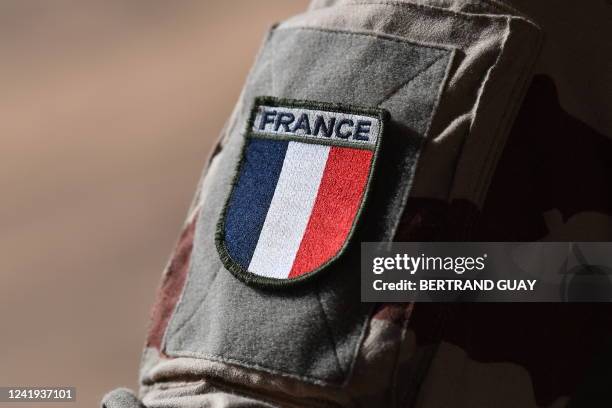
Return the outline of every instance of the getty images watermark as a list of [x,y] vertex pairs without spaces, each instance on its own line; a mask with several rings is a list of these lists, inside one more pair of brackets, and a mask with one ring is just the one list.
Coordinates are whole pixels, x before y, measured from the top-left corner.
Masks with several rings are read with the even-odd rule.
[[612,302],[612,242],[541,242],[519,243],[481,242],[415,242],[411,243],[362,243],[361,254],[361,297],[364,302],[599,302]]

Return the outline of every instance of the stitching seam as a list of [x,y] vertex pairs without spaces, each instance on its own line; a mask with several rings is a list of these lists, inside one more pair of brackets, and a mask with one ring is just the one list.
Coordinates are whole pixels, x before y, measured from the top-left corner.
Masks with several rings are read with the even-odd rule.
[[[213,276],[211,281],[204,295],[200,301],[198,305],[185,320],[181,322],[179,326],[170,330],[170,325],[167,327],[162,348],[167,355],[168,355],[166,348],[166,338],[170,336],[170,331],[174,334],[181,330],[187,323],[189,323],[201,308],[209,293],[210,293],[210,289],[214,283],[222,267],[222,265]],[[170,321],[172,320],[184,303],[182,302],[184,294],[186,293],[189,283],[193,281],[188,278],[192,268],[191,264],[187,273],[187,281],[183,289],[183,293],[181,294],[181,298],[178,304]]]
[[489,14],[470,14],[462,13],[448,9],[437,8],[422,4],[418,4],[395,1],[380,1],[372,2],[355,0],[344,4],[338,5],[339,7],[344,6],[358,6],[379,5],[383,5],[392,7],[413,8],[422,9],[438,13],[445,14],[448,16],[460,18],[466,20],[498,20],[503,21],[506,16]]
[[[385,33],[356,31],[349,31],[318,27],[298,25],[294,26],[280,26],[274,31],[277,32],[283,30],[304,30],[321,32],[328,35],[337,34],[349,36],[366,36],[375,38],[378,40],[383,40],[396,42],[404,44],[410,44],[415,46],[443,51],[448,51],[453,49],[452,47],[439,44],[424,43],[407,39],[407,38]],[[346,4],[345,6],[355,6],[360,4]]]
[[434,65],[438,62],[442,60],[448,54],[443,54],[436,58],[419,71],[413,76],[401,84],[387,95],[376,105],[379,106],[390,99],[402,89],[409,84],[414,80],[426,72]]
[[270,374],[277,375],[282,377],[296,379],[318,385],[338,388],[339,384],[311,376],[288,373],[259,364],[221,356],[189,351],[179,351],[172,354],[173,357],[184,357],[206,359],[212,361],[227,363],[253,369],[259,370]]
[[343,377],[346,377],[346,372],[339,358],[338,351],[331,327],[329,323],[329,320],[326,313],[321,300],[318,285],[315,289],[315,294],[317,301],[317,303],[320,309],[323,319],[326,330],[333,349],[333,353],[339,368]]

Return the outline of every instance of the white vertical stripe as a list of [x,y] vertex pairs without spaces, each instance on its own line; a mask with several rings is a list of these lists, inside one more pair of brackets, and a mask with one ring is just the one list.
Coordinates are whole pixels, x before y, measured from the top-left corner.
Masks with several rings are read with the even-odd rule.
[[311,214],[328,157],[330,146],[293,142],[289,142],[282,169],[279,178],[261,233],[248,269],[252,273],[274,278],[287,278],[290,272]]

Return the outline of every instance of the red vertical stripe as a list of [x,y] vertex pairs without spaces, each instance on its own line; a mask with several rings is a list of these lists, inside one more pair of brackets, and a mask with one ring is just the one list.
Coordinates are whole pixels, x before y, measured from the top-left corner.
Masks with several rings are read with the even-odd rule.
[[356,214],[359,209],[369,174],[373,152],[369,150],[341,147],[332,147],[330,151],[324,172],[312,212],[290,273],[288,277],[293,278],[314,270],[336,255],[343,245],[351,229]]

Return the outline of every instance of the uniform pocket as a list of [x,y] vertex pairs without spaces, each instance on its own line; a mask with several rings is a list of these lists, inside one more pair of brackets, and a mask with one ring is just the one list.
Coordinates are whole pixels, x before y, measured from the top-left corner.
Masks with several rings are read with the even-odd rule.
[[[342,385],[349,378],[371,311],[371,305],[360,303],[359,277],[359,242],[391,239],[411,184],[416,162],[453,54],[451,48],[417,44],[398,37],[358,32],[289,27],[272,29],[251,73],[223,149],[208,174],[196,228],[190,266],[184,291],[166,330],[163,352],[172,357],[194,357],[227,363],[320,385]],[[215,247],[216,228],[233,186],[246,143],[256,102],[260,97],[272,97],[276,100],[310,101],[321,104],[323,110],[335,105],[387,111],[389,116],[378,155],[378,164],[372,172],[368,195],[363,202],[359,218],[342,254],[320,274],[303,285],[281,289],[250,284],[248,279],[239,279],[227,269]],[[240,235],[240,222],[248,229],[253,221],[254,208],[248,205],[249,197],[242,197],[245,204],[240,213],[233,215],[234,234]],[[284,184],[284,189],[299,191],[301,178],[310,175],[297,173]],[[271,251],[260,268],[286,261]],[[254,157],[255,164],[264,164],[265,154]],[[258,189],[244,189],[245,194],[258,194]],[[302,155],[303,161],[316,160],[309,155]],[[347,125],[340,134],[347,135],[351,128]],[[281,210],[291,214],[292,208],[288,207]],[[262,200],[253,195],[253,202]]]

